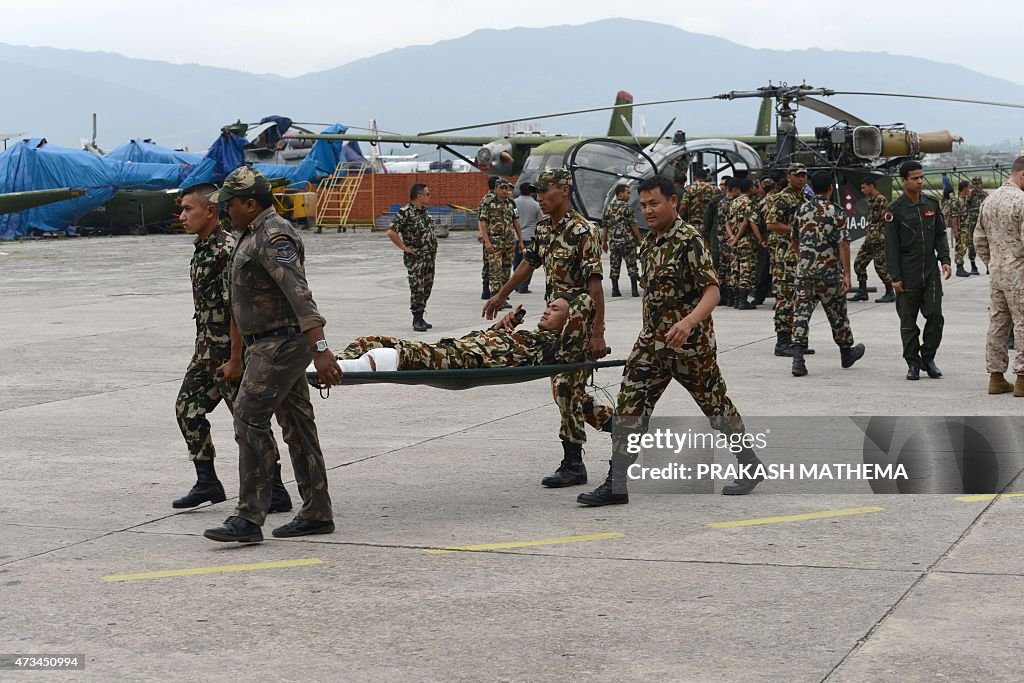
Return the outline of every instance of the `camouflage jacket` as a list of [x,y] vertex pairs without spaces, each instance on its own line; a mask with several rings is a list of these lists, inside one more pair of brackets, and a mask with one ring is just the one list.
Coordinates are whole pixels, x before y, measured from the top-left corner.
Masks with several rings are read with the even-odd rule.
[[196,324],[195,359],[225,361],[230,357],[230,262],[235,243],[234,237],[218,227],[205,239],[196,239],[194,253],[191,260],[190,269]]
[[533,243],[523,251],[523,257],[534,269],[544,266],[546,283],[545,300],[549,299],[554,294],[587,292],[589,278],[594,275],[602,276],[601,243],[597,228],[576,211],[571,208],[558,224],[554,226],[550,216],[546,215],[538,222]]
[[961,225],[967,221],[967,206],[966,199],[957,195],[952,195],[944,201],[942,206],[944,218],[950,228]]
[[264,332],[286,326],[298,326],[302,332],[325,325],[325,320],[318,311],[306,281],[304,266],[304,246],[290,222],[279,216],[272,206],[259,214],[240,236],[232,258],[231,269],[231,296],[232,316],[240,333],[246,335]]
[[495,194],[489,198],[485,197],[479,210],[478,219],[487,222],[487,233],[492,243],[496,245],[509,245],[514,243],[516,236],[514,228],[514,222],[519,214],[512,199],[499,200]]
[[992,289],[1024,290],[1024,191],[1007,181],[984,200],[974,235],[974,243],[978,254],[990,268]]
[[641,330],[634,348],[645,347],[652,349],[656,356],[670,356],[678,354],[690,357],[714,356],[717,351],[712,318],[708,317],[697,326],[688,341],[676,350],[665,345],[665,334],[678,322],[693,311],[702,297],[704,288],[709,285],[718,285],[718,280],[709,248],[697,229],[678,219],[660,238],[652,231],[645,235],[640,246],[641,281],[643,285],[643,320]]
[[702,226],[706,209],[711,200],[718,191],[712,184],[704,181],[696,181],[687,186],[683,191],[679,205],[679,214],[683,221],[695,226]]
[[986,192],[982,189],[972,188],[966,200],[967,216],[968,222],[973,223],[978,219],[979,214],[982,204],[986,198]]
[[867,218],[867,232],[871,233],[876,232],[880,233],[884,232],[884,218],[888,202],[883,194],[879,193],[873,199],[869,201],[869,208]]
[[417,208],[408,203],[397,212],[391,224],[391,228],[397,232],[406,246],[421,251],[434,253],[437,249],[437,239],[427,207]]
[[732,200],[727,196],[723,196],[717,206],[717,210],[715,216],[715,231],[718,236],[720,244],[724,245],[728,237],[725,229],[730,215],[730,207]]
[[[728,221],[730,224],[730,228],[734,236],[738,235],[744,223],[748,221],[752,223],[756,223],[758,218],[754,208],[752,199],[747,195],[742,194],[730,201],[728,208]],[[737,244],[745,244],[753,241],[753,231],[749,225],[746,231]]]
[[[796,211],[807,199],[802,192],[798,192],[788,187],[771,193],[764,198],[764,219],[766,226],[771,223],[781,223],[793,227],[793,221]],[[782,233],[770,232],[768,239],[772,256],[772,276],[776,279],[793,276],[798,261],[796,251],[792,249],[790,236]]]
[[840,257],[840,246],[842,242],[849,242],[845,216],[839,206],[823,197],[817,197],[801,205],[794,217],[795,225],[793,238],[798,246],[798,263],[794,277],[824,280],[828,282],[840,282],[843,276],[843,267]]
[[625,245],[634,243],[635,239],[632,229],[636,222],[633,210],[629,203],[615,198],[605,211],[602,218],[602,227],[607,229],[610,244]]

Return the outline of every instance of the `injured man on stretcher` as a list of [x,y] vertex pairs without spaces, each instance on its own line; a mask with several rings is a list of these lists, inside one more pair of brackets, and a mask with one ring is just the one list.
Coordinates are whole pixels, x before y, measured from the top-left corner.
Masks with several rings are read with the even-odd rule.
[[457,338],[444,338],[433,344],[387,336],[366,336],[357,338],[336,355],[344,373],[407,370],[435,370],[514,367],[580,363],[586,361],[586,350],[592,333],[596,310],[590,295],[582,293],[577,295],[560,295],[551,300],[541,317],[536,330],[515,329],[521,324],[525,312],[520,305],[486,330],[474,331]]

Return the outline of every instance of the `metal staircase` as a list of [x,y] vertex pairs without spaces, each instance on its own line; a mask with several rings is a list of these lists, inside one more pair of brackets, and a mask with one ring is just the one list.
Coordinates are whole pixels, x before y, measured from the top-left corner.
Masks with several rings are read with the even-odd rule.
[[321,233],[324,228],[336,228],[338,232],[347,229],[349,217],[368,166],[365,162],[340,162],[333,174],[323,179],[317,187],[317,207],[316,218],[317,232]]

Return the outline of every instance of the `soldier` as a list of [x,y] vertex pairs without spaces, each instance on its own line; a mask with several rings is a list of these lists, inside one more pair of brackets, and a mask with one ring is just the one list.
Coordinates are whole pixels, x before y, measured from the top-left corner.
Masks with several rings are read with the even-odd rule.
[[279,216],[274,209],[270,183],[261,173],[245,165],[228,174],[221,189],[209,196],[212,203],[224,202],[234,227],[241,232],[230,263],[232,320],[246,345],[244,370],[234,410],[234,429],[239,448],[239,500],[234,512],[220,527],[205,530],[204,536],[215,541],[262,542],[262,527],[270,502],[271,472],[278,456],[269,418],[276,414],[290,454],[303,505],[293,521],[273,530],[275,538],[334,532],[333,513],[327,487],[326,469],[318,439],[305,371],[312,359],[322,384],[329,386],[339,383],[342,373],[323,336],[324,318],[319,314],[305,279],[304,248],[291,223]]
[[483,286],[481,298],[486,301],[491,298],[489,282],[490,281],[488,261],[488,255],[486,249],[483,245],[483,233],[486,229],[480,224],[479,217],[484,214],[485,206],[495,199],[495,188],[500,177],[491,175],[488,179],[488,191],[481,200],[478,210],[478,224],[479,233],[476,238],[482,244],[482,269],[481,273]]
[[957,277],[967,277],[971,275],[964,267],[964,258],[968,250],[969,232],[967,228],[968,210],[968,201],[971,185],[970,181],[962,180],[959,184],[959,193],[955,196],[951,196],[943,203],[943,211],[944,219],[951,228]]
[[407,271],[410,290],[410,308],[413,318],[413,330],[421,332],[433,327],[423,319],[425,308],[433,287],[437,249],[437,240],[432,221],[426,206],[430,196],[429,187],[423,183],[415,183],[410,190],[410,202],[397,212],[387,233],[388,237],[396,247],[403,251],[403,260]]
[[693,173],[693,181],[682,192],[679,205],[679,214],[683,221],[697,228],[702,231],[702,236],[707,240],[710,235],[703,233],[704,221],[704,216],[708,205],[717,193],[715,187],[707,181],[708,170],[699,166]]
[[712,257],[717,273],[720,264],[719,245],[718,238],[716,230],[718,222],[718,212],[720,204],[725,198],[725,193],[727,189],[727,184],[732,176],[723,176],[719,183],[719,190],[709,202],[704,214],[702,235],[704,234],[710,247]]
[[767,239],[768,233],[764,219],[765,197],[775,190],[775,179],[771,177],[766,177],[755,183],[753,195],[754,211],[756,217],[759,231],[762,237],[762,242],[764,246],[758,245],[756,252],[757,257],[754,289],[752,304],[762,305],[771,291],[770,258]]
[[[791,357],[794,327],[795,299],[795,272],[797,264],[797,256],[791,245],[792,228],[796,211],[806,200],[804,193],[807,177],[806,165],[794,163],[788,167],[786,187],[766,197],[764,218],[769,232],[769,247],[771,251],[771,271],[775,292],[774,326],[777,336],[774,352],[776,356]],[[804,355],[812,355],[813,349],[804,348]]]
[[986,197],[985,191],[983,187],[983,182],[981,177],[974,177],[972,180],[972,188],[966,202],[967,206],[967,247],[968,255],[971,265],[970,275],[980,275],[975,259],[976,255],[973,237],[982,204]]
[[748,296],[753,288],[756,272],[756,249],[764,243],[757,224],[758,218],[750,194],[754,183],[748,178],[734,180],[735,186],[735,195],[729,206],[730,246],[733,252],[734,260],[733,276],[735,288],[734,308],[741,310],[754,310],[757,306],[748,301]]
[[988,394],[998,394],[1012,391],[1015,397],[1024,397],[1024,351],[1017,349],[1014,362],[1015,383],[1011,385],[1004,377],[1008,364],[1008,335],[1012,330],[1011,341],[1015,336],[1017,344],[1024,341],[1024,191],[1024,156],[1018,156],[1013,162],[1009,179],[984,200],[974,235],[975,250],[990,271],[990,323],[988,329],[986,348],[986,365],[990,376]]
[[[719,285],[706,243],[697,229],[683,222],[678,216],[675,189],[668,177],[654,176],[641,182],[638,188],[641,208],[651,230],[643,239],[640,247],[643,285],[643,323],[635,344],[626,362],[613,419],[642,428],[673,378],[688,391],[715,429],[731,434],[744,432],[742,418],[730,399],[717,362],[716,340],[711,314],[717,303]],[[625,430],[617,426],[613,438],[613,455],[606,481],[593,491],[579,495],[577,501],[587,507],[628,503],[626,471],[629,463],[624,454]],[[734,484],[724,487],[722,493],[732,495],[750,493],[763,477],[737,479]],[[740,463],[755,467],[761,463],[749,447],[736,454]]]
[[515,204],[510,195],[513,185],[505,179],[499,179],[494,186],[495,197],[481,205],[478,223],[486,256],[489,275],[489,289],[493,292],[499,291],[509,278],[513,256],[516,248],[523,249],[521,230]]
[[[187,233],[196,236],[190,270],[195,311],[196,335],[195,348],[175,404],[176,417],[197,473],[197,482],[185,496],[172,501],[173,508],[193,508],[204,502],[220,503],[227,499],[216,473],[214,463],[216,455],[207,414],[213,411],[222,400],[232,410],[242,369],[242,341],[231,321],[229,263],[235,240],[231,234],[221,229],[218,219],[218,207],[206,198],[216,189],[211,185],[194,185],[182,191],[180,216]],[[290,497],[281,480],[280,467],[278,462],[274,468],[270,512],[286,512],[292,509]]]
[[796,304],[793,349],[792,374],[797,377],[808,375],[804,357],[810,319],[816,306],[820,301],[831,326],[834,340],[840,350],[842,368],[849,368],[865,354],[864,344],[855,344],[849,322],[845,296],[850,288],[850,248],[845,218],[841,208],[830,201],[833,187],[831,173],[817,170],[811,178],[811,185],[816,198],[803,204],[794,215],[794,229],[791,246],[799,258],[795,274]]
[[621,263],[625,261],[631,284],[631,295],[636,298],[640,295],[637,286],[637,264],[636,249],[641,238],[634,212],[629,203],[630,190],[626,184],[620,184],[615,187],[614,198],[605,211],[602,220],[602,247],[605,252],[609,252],[610,261],[611,297],[620,297],[621,293],[618,285]]
[[734,300],[734,288],[732,284],[734,264],[731,229],[729,224],[730,206],[733,199],[739,192],[734,183],[739,179],[731,178],[725,182],[724,196],[717,204],[715,212],[715,225],[714,229],[715,241],[718,246],[718,258],[716,268],[718,279],[721,285],[719,306],[732,307]]
[[[484,306],[482,314],[491,320],[505,303],[510,292],[521,283],[537,268],[543,265],[546,279],[546,300],[558,292],[570,294],[588,293],[595,305],[594,329],[588,348],[590,357],[595,359],[606,355],[603,290],[602,285],[601,243],[597,229],[569,205],[572,177],[566,168],[544,170],[534,184],[544,217],[539,221],[532,246],[524,251],[524,260],[508,282]],[[552,393],[561,416],[559,436],[563,447],[563,458],[555,473],[540,482],[547,487],[561,487],[585,484],[588,478],[583,461],[583,445],[586,440],[584,425],[589,405],[581,401],[586,383],[591,375],[588,370],[557,375],[552,378]]]
[[885,293],[874,301],[878,303],[889,303],[895,301],[895,296],[888,273],[885,268],[884,254],[885,250],[884,223],[884,214],[888,203],[885,197],[878,191],[875,178],[869,176],[862,180],[860,190],[869,204],[866,235],[854,263],[854,270],[858,278],[858,290],[847,300],[851,302],[868,301],[867,280],[867,268],[873,259],[876,272],[885,285]]
[[[937,201],[921,193],[925,176],[921,164],[915,161],[905,161],[899,168],[905,192],[889,205],[884,216],[886,240],[886,264],[896,295],[896,308],[899,316],[904,358],[908,365],[907,380],[919,380],[922,366],[931,378],[939,378],[943,375],[933,360],[941,341],[944,320],[941,311],[942,287],[937,262],[941,264],[941,272],[946,280],[951,276],[949,253],[941,211]],[[918,313],[926,317],[923,335],[919,340]]]

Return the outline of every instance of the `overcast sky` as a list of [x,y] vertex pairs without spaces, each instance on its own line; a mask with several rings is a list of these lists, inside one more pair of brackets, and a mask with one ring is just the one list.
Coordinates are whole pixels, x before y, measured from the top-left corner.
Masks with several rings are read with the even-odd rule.
[[[987,0],[968,2],[860,2],[856,0],[830,5],[760,0],[735,0],[719,3],[676,0],[611,1],[599,0],[514,0],[505,3],[486,0],[360,0],[308,0],[296,3],[263,0],[202,2],[191,0],[125,2],[105,0],[71,3],[64,0],[34,0],[30,2],[0,2],[0,43],[117,52],[131,57],[214,66],[291,76],[327,69],[399,47],[455,38],[482,28],[540,27],[561,24],[575,24],[621,16],[670,24],[688,31],[715,35],[749,47],[780,49],[818,48],[857,51],[885,51],[952,63],[1024,84],[1021,63],[1009,57],[1010,47],[1018,44],[1024,21],[1024,7],[1016,3]],[[624,46],[623,59],[642,53],[642,46]]]

